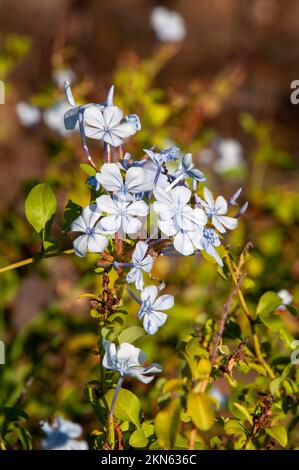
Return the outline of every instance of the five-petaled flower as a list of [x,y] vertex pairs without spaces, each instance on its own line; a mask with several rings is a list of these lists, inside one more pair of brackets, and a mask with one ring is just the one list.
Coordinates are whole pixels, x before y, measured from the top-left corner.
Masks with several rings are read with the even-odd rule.
[[213,228],[204,228],[203,233],[203,235],[200,242],[198,246],[199,249],[202,250],[206,251],[206,253],[213,257],[220,266],[223,266],[223,262],[217,251],[214,247],[219,247],[221,244],[219,237]]
[[147,216],[149,209],[147,204],[143,200],[133,201],[128,201],[121,198],[113,197],[106,195],[102,195],[96,199],[97,206],[100,211],[109,214],[101,219],[101,225],[103,229],[111,233],[120,232],[120,236],[123,234],[136,234],[142,229],[142,222],[136,217],[143,217]]
[[135,283],[136,288],[141,291],[143,288],[143,275],[141,271],[150,272],[153,266],[153,259],[150,255],[146,255],[148,248],[148,244],[140,240],[136,245],[136,246],[133,252],[132,257],[131,263],[133,264],[133,268],[129,271],[126,277],[127,282],[130,283],[136,282]]
[[179,186],[167,192],[157,187],[154,191],[154,195],[156,199],[153,205],[155,211],[158,215],[158,225],[162,233],[169,237],[173,237],[173,244],[175,249],[180,253],[186,256],[192,254],[200,245],[204,227],[207,221],[207,217],[202,209],[198,208],[193,209],[188,203],[191,197],[191,192],[187,187]]
[[146,286],[141,293],[141,305],[138,314],[138,319],[141,320],[143,319],[143,326],[147,333],[151,335],[155,334],[158,330],[158,328],[165,324],[167,319],[167,315],[162,311],[172,308],[174,304],[174,296],[166,294],[158,297],[159,289],[155,286]]
[[92,204],[87,206],[82,210],[82,214],[71,223],[71,231],[83,233],[74,240],[73,244],[76,255],[82,257],[86,256],[87,250],[94,253],[100,253],[104,251],[108,244],[107,233],[105,234],[100,222],[97,222],[101,214],[96,205],[97,204]]
[[44,421],[41,422],[41,427],[42,431],[46,434],[46,438],[42,440],[42,448],[45,450],[88,450],[88,445],[85,441],[81,441],[77,440],[82,434],[82,430],[81,426],[68,420],[66,420],[61,417],[56,417],[52,425]]
[[180,177],[182,178],[186,178],[190,177],[196,181],[198,182],[202,182],[206,180],[205,176],[204,175],[200,170],[196,169],[192,159],[192,153],[188,153],[184,155],[184,156],[175,175],[176,179]]
[[153,183],[148,179],[146,171],[142,167],[132,166],[126,172],[125,181],[119,168],[115,163],[107,163],[102,166],[101,171],[96,174],[96,178],[100,185],[107,191],[117,193],[119,199],[121,197],[128,200],[133,200],[132,195],[149,191],[153,188]]
[[135,123],[129,122],[125,119],[123,121],[123,111],[116,106],[111,105],[102,110],[97,105],[89,105],[84,113],[84,130],[87,137],[103,141],[115,147],[122,145],[124,139],[128,138],[136,133],[136,127]]
[[238,220],[236,218],[225,216],[228,210],[228,206],[227,202],[223,196],[218,196],[215,202],[213,195],[205,186],[204,191],[205,202],[202,199],[201,203],[206,213],[207,217],[211,219],[213,226],[221,233],[226,233],[226,228],[232,230],[236,228],[238,224]]
[[143,383],[148,383],[152,381],[154,377],[154,374],[160,373],[162,369],[160,365],[155,363],[149,366],[145,367],[142,366],[146,359],[145,353],[141,350],[126,342],[121,343],[117,348],[115,344],[103,339],[103,345],[105,350],[105,354],[102,362],[104,368],[117,372],[122,379],[126,376],[130,376],[135,378]]

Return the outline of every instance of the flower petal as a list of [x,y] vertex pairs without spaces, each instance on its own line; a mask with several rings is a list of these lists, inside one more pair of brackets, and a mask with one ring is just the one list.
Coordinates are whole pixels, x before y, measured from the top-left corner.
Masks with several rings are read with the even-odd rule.
[[132,344],[125,342],[120,344],[117,349],[116,354],[116,360],[119,361],[124,361],[124,360],[128,361],[129,366],[138,366],[145,361],[146,357],[145,353],[138,348],[134,347]]
[[185,256],[188,256],[194,253],[194,247],[192,242],[189,237],[188,233],[180,232],[174,237],[173,245],[177,251]]
[[174,225],[173,219],[169,219],[165,220],[158,220],[158,224],[159,228],[164,235],[168,237],[172,236],[176,234],[178,230],[178,227]]
[[167,314],[157,311],[153,311],[150,313],[145,314],[143,321],[143,325],[146,332],[151,335],[155,334],[158,330],[158,328],[164,325],[167,319]]
[[84,121],[91,126],[92,126],[101,130],[103,130],[103,129],[105,125],[103,115],[99,108],[95,106],[91,105],[84,110]]
[[127,371],[126,375],[130,376],[135,378],[141,382],[147,384],[151,382],[153,380],[154,376],[146,375],[144,375],[144,372],[145,368],[141,367],[131,367],[127,369]]
[[59,431],[65,434],[71,438],[74,439],[79,438],[82,434],[82,427],[78,424],[74,423],[71,421],[63,419],[61,419],[60,428],[59,426]]
[[136,133],[136,129],[134,125],[134,124],[128,122],[124,122],[120,124],[111,128],[110,131],[116,136],[123,140],[124,139],[129,137],[135,134]]
[[181,207],[185,206],[189,201],[191,197],[191,192],[188,188],[181,186],[177,186],[179,187],[175,187],[171,192],[171,195],[173,202],[176,206]]
[[154,363],[144,368],[143,374],[155,374],[160,373],[164,370],[163,369],[160,364],[156,363]]
[[226,214],[228,209],[227,202],[223,196],[218,196],[215,202],[215,210],[216,210],[218,215],[221,215]]
[[139,200],[132,203],[127,207],[127,214],[131,215],[132,216],[141,216],[139,217],[145,216],[148,214],[149,210],[149,208],[147,204],[143,200]]
[[74,250],[76,255],[80,257],[85,257],[86,255],[88,240],[88,235],[84,234],[85,235],[81,235],[74,240],[73,243]]
[[96,253],[100,253],[104,251],[108,244],[108,240],[105,236],[98,234],[93,234],[88,237],[88,251]]
[[99,218],[101,214],[101,212],[98,208],[96,204],[92,204],[85,207],[84,208],[82,212],[82,216],[87,228],[93,228],[95,224]]
[[71,231],[85,232],[86,228],[86,224],[82,216],[80,215],[78,218],[73,221],[70,227]]
[[142,241],[139,241],[136,245],[132,255],[132,260],[134,264],[136,264],[143,260],[145,256],[148,249],[148,244]]
[[146,272],[150,272],[153,266],[154,261],[152,257],[153,256],[147,255],[139,264],[139,265],[142,269],[142,270]]
[[209,244],[204,245],[205,250],[209,255],[213,257],[220,266],[223,266],[223,262],[218,253],[212,244],[208,243]]
[[166,294],[157,298],[153,305],[152,306],[154,310],[167,310],[173,307],[174,303],[174,297],[171,295]]
[[138,269],[134,267],[135,268],[133,268],[127,273],[126,278],[126,279],[128,283],[132,283],[135,282],[137,275],[139,270]]
[[111,105],[113,106],[108,106],[104,109],[103,116],[105,123],[105,127],[108,128],[112,128],[118,124],[121,120],[123,115],[123,111],[119,108],[116,106]]
[[127,172],[125,179],[125,183],[127,190],[133,193],[143,192],[144,189],[143,189],[142,185],[146,178],[146,172],[140,167],[130,167]]
[[112,129],[110,130],[106,130],[102,138],[103,141],[110,145],[114,147],[118,147],[118,146],[122,145],[123,142],[121,138],[120,138],[114,133]]
[[117,232],[120,228],[122,223],[122,219],[121,216],[117,215],[112,215],[104,217],[101,220],[101,226],[103,229],[104,230],[108,232],[113,233]]
[[223,225],[222,224],[221,220],[221,216],[214,215],[212,218],[212,223],[217,230],[221,233],[225,233],[226,231]]
[[106,195],[102,195],[96,199],[96,203],[99,210],[103,212],[105,212],[109,214],[114,214],[114,215],[118,214],[118,207],[116,203],[110,196]]
[[102,186],[108,191],[120,191],[122,187],[123,183],[123,179],[119,168],[115,163],[107,163],[102,166],[101,171],[100,173],[97,173],[97,179]]
[[126,216],[121,216],[121,224],[123,231],[127,234],[137,234],[140,230],[142,226],[142,223],[136,218],[132,217],[132,216],[127,214]]
[[198,208],[195,208],[193,211],[193,215],[195,224],[198,226],[202,227],[206,225],[208,219],[205,213],[202,209]]
[[100,129],[95,128],[93,127],[85,126],[84,131],[86,137],[91,138],[98,140],[102,140],[105,134],[105,131]]
[[224,226],[230,230],[234,230],[237,227],[238,223],[238,219],[232,217],[226,216],[220,216],[219,218]]
[[214,207],[214,198],[212,194],[208,189],[209,188],[204,187],[204,196],[207,203],[210,208]]
[[141,293],[141,300],[144,301],[149,300],[150,304],[152,305],[156,299],[158,295],[158,288],[155,286],[147,286]]

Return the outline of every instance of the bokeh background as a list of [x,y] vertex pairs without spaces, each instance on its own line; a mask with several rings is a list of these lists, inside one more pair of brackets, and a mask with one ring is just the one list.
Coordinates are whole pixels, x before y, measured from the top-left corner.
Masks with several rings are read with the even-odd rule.
[[[172,144],[192,153],[198,167],[205,171],[214,192],[229,196],[242,185],[242,198],[249,201],[249,208],[238,229],[228,240],[238,254],[247,241],[253,242],[252,256],[247,264],[246,294],[253,302],[265,291],[287,289],[296,305],[299,299],[299,188],[298,184],[299,138],[298,127],[299,107],[290,102],[290,83],[299,77],[299,3],[295,0],[171,0],[167,1],[133,0],[43,0],[0,0],[0,78],[5,84],[5,104],[0,106],[0,266],[36,255],[40,243],[24,217],[24,201],[31,187],[43,180],[51,184],[60,204],[53,231],[58,233],[65,204],[70,199],[82,205],[88,202],[87,178],[78,165],[85,161],[78,133],[63,132],[63,115],[66,108],[62,84],[64,77],[70,78],[78,102],[101,102],[112,82],[116,87],[115,102],[127,112],[139,114],[144,128],[126,147],[137,159],[142,156],[142,149],[155,144],[163,148]],[[7,365],[0,367],[0,406],[21,406],[31,416],[30,427],[39,436],[39,419],[60,414],[82,423],[86,433],[96,427],[96,421],[83,392],[86,381],[98,378],[97,321],[89,316],[88,302],[77,299],[83,291],[99,291],[101,281],[90,272],[94,257],[83,261],[66,255],[2,274],[0,278],[0,337],[7,346]],[[155,275],[166,280],[168,291],[176,296],[176,306],[166,326],[154,339],[143,338],[141,343],[151,359],[160,361],[166,369],[165,377],[176,376],[180,363],[172,353],[178,340],[209,316],[217,318],[227,295],[227,285],[217,274],[215,267],[199,257],[184,260],[162,259],[155,269]],[[186,38],[180,43],[165,44],[159,41],[150,23],[151,10],[158,4],[181,13],[186,25]],[[159,394],[159,381],[153,389],[129,383],[144,400],[145,412],[151,414],[151,394]],[[284,310],[281,317],[294,335],[299,333],[299,321]],[[126,298],[130,322],[134,324],[137,307]],[[100,163],[100,148],[93,146],[96,159]],[[225,385],[219,384],[222,393],[226,393]]]

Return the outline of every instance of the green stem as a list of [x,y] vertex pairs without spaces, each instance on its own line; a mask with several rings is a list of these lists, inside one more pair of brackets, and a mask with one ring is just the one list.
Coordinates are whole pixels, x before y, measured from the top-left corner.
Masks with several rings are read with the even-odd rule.
[[15,269],[34,263],[46,258],[51,258],[53,257],[71,254],[75,251],[72,249],[68,249],[70,250],[65,250],[61,252],[51,253],[46,254],[41,257],[33,257],[20,261],[11,264],[4,267],[0,268],[0,274]]
[[108,418],[108,437],[109,443],[112,449],[114,449],[115,443],[114,422],[114,411],[119,391],[120,391],[123,381],[123,377],[119,377],[114,393],[109,413]]
[[264,359],[261,352],[258,336],[255,330],[255,325],[251,323],[251,327],[253,343],[255,353],[259,361],[263,366],[271,378],[271,379],[275,379],[275,375],[271,368]]
[[238,284],[238,280],[236,276],[235,271],[232,264],[228,253],[226,259],[227,264],[235,286],[237,288],[237,292],[240,303],[244,311],[249,322],[250,328],[255,354],[257,358],[271,378],[271,379],[275,379],[275,374],[271,368],[264,359],[261,352],[260,345],[253,318],[246,303],[244,296],[240,287]]

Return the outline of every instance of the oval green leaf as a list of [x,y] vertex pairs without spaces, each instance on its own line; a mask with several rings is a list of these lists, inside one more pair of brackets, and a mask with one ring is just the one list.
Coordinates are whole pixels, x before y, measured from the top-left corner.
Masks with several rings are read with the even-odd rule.
[[55,213],[56,212],[57,204],[55,196],[50,186],[44,183],[34,186],[30,192],[25,202],[25,212],[27,220],[38,233],[45,229],[47,224]]

